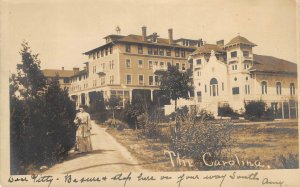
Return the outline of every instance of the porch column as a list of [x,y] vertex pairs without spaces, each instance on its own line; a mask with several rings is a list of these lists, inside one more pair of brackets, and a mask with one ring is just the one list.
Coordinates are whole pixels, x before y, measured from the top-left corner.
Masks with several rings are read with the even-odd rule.
[[290,103],[288,100],[288,106],[289,118],[291,118]]
[[130,89],[129,91],[129,95],[130,99],[129,100],[131,105],[132,99],[132,90]]
[[281,109],[282,107],[282,119],[284,119],[284,102],[281,102],[282,105]]
[[298,102],[295,102],[295,106],[296,118],[298,118]]
[[151,88],[150,92],[151,90],[151,101],[153,101],[153,90]]

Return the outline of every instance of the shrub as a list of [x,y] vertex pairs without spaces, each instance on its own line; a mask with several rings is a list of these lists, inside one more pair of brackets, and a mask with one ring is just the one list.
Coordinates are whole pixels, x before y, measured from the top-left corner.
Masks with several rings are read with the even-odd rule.
[[231,136],[233,129],[233,125],[227,122],[226,123],[216,124],[189,121],[188,123],[182,123],[181,127],[176,136],[172,136],[171,148],[177,152],[181,155],[193,159],[196,167],[201,170],[205,169],[209,170],[210,169],[220,169],[218,168],[206,167],[202,160],[202,155],[209,152],[213,159],[217,159],[222,160],[222,158],[226,157],[233,144],[233,139],[232,141]]
[[266,106],[265,102],[261,101],[251,101],[247,103],[245,101],[245,118],[251,120],[260,119],[263,115],[265,111]]
[[196,118],[195,120],[198,121],[210,121],[215,119],[214,115],[211,113],[203,109],[201,111],[197,113]]
[[231,117],[231,119],[238,119],[239,115],[238,113],[234,112],[232,108],[229,105],[226,105],[218,107],[218,116],[227,117]]

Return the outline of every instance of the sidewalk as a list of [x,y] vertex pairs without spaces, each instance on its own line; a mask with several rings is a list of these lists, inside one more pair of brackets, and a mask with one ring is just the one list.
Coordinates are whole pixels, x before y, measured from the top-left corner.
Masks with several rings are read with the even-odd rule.
[[103,128],[98,125],[92,120],[92,134],[91,139],[92,141],[93,151],[89,153],[84,153],[78,154],[71,151],[69,156],[66,160],[61,163],[55,165],[44,172],[44,174],[55,174],[86,173],[109,172],[114,172],[145,171],[139,165],[137,161],[129,152],[125,147],[120,144],[110,135],[105,131],[105,128]]

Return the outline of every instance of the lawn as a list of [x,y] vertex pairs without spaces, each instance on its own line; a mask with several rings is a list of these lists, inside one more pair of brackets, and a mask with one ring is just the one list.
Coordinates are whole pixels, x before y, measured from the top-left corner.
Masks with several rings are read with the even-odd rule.
[[[236,154],[240,159],[247,160],[255,160],[259,159],[262,164],[266,166],[263,169],[274,169],[283,168],[282,162],[279,161],[279,156],[282,155],[287,158],[289,154],[298,155],[298,122],[272,123],[267,123],[266,123],[234,125],[234,130],[232,137],[236,142],[231,151],[232,155]],[[153,171],[173,171],[196,170],[196,168],[180,167],[172,167],[169,157],[164,154],[164,150],[169,150],[169,145],[167,141],[162,141],[158,139],[148,139],[141,135],[140,130],[135,130],[127,129],[120,131],[113,129],[106,130],[111,134],[137,158],[144,168]]]

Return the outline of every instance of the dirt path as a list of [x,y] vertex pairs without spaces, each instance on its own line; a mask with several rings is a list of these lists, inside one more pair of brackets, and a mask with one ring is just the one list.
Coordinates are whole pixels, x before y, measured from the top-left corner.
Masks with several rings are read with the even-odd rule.
[[120,144],[110,135],[105,131],[105,128],[102,128],[98,125],[92,122],[92,137],[91,135],[93,150],[91,153],[84,153],[78,154],[71,151],[69,157],[63,162],[55,165],[49,169],[42,173],[47,174],[56,174],[85,173],[108,172],[114,172],[145,171],[145,169],[142,169],[138,164],[137,160],[129,153],[127,149]]

